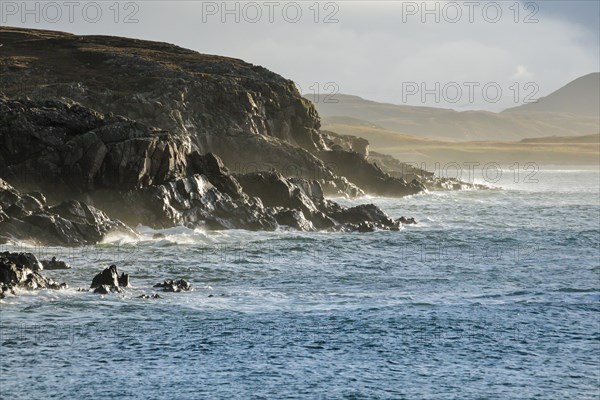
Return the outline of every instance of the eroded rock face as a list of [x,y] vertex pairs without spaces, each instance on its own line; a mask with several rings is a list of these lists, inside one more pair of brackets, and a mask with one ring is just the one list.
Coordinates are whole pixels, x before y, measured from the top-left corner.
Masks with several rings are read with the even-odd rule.
[[132,236],[136,236],[135,232],[120,221],[111,219],[101,211],[80,201],[66,201],[54,206],[49,206],[42,202],[44,198],[39,196],[23,195],[0,178],[0,209],[4,213],[0,223],[0,238],[4,241],[14,240],[19,241],[27,241],[47,245],[66,246],[92,244],[99,242],[110,233],[118,233]]
[[0,96],[0,176],[10,181],[16,181],[24,186],[29,185],[52,193],[62,191],[65,197],[72,193],[81,193],[99,188],[130,189],[164,182],[185,175],[186,161],[186,149],[182,141],[172,135],[149,128],[142,124],[121,117],[104,115],[75,103],[48,101],[11,100]]
[[305,220],[310,221],[315,228],[322,229],[328,229],[336,225],[335,221],[325,215],[321,209],[325,201],[322,190],[318,182],[302,180],[298,178],[289,179],[276,172],[258,172],[236,176],[245,192],[260,199],[265,206],[301,211],[302,215],[295,213],[283,212],[278,210],[279,221],[291,222],[291,227],[303,226],[310,230],[310,226]]
[[241,194],[238,198],[234,198],[217,190],[204,175],[195,174],[189,177],[183,178],[160,185],[123,193],[115,205],[121,209],[123,213],[122,218],[130,223],[140,223],[157,229],[161,229],[178,225],[184,225],[192,227],[203,226],[209,229],[230,229],[273,230],[277,228],[277,222],[268,210],[264,208],[260,201]]
[[275,216],[280,223],[297,229],[312,230],[310,223],[317,229],[356,231],[371,231],[376,229],[393,230],[399,229],[400,223],[389,218],[383,211],[373,204],[361,205],[350,208],[344,207],[332,201],[325,199],[319,182],[303,180],[296,178],[286,178],[275,172],[258,172],[237,177],[245,192],[257,197],[266,205],[273,207],[282,207],[286,212],[281,211]]
[[[104,36],[77,36],[67,33],[8,28],[1,28],[0,37],[5,57],[0,57],[0,70],[3,76],[3,90],[10,95],[16,95],[10,90],[18,87],[23,94],[40,98],[66,97],[104,113],[119,114],[151,126],[157,126],[177,134],[186,135],[202,154],[212,152],[224,157],[212,144],[211,136],[223,137],[232,132],[245,132],[257,138],[263,136],[276,138],[311,151],[325,148],[319,132],[320,120],[312,103],[301,97],[294,83],[262,67],[253,65],[238,59],[202,54],[170,44]],[[12,54],[27,55],[26,61],[15,66]],[[269,155],[265,152],[263,161],[269,161]],[[280,158],[274,148],[274,159]]]
[[6,252],[0,254],[0,298],[4,298],[7,293],[15,294],[14,289],[27,289],[31,290],[40,289],[62,289],[67,287],[66,283],[59,284],[45,277],[37,270],[32,270],[29,266],[36,267],[34,260],[39,264],[33,254],[29,253],[10,253]]

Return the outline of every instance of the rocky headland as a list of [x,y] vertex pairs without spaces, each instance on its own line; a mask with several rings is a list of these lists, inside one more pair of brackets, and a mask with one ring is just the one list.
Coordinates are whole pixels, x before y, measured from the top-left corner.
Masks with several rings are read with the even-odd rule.
[[357,197],[366,194],[401,197],[425,191],[424,176],[407,177],[391,173],[369,158],[367,141],[320,131],[320,119],[313,105],[301,96],[293,82],[263,68],[232,58],[201,54],[169,44],[106,36],[77,36],[68,33],[0,27],[0,197],[0,241],[23,240],[50,245],[77,245],[95,243],[114,232],[135,236],[137,224],[161,229],[177,225],[215,229],[275,230],[282,226],[305,231],[322,230],[372,231],[378,229],[398,229],[403,221],[391,219],[373,204],[347,208],[329,200],[325,196]]

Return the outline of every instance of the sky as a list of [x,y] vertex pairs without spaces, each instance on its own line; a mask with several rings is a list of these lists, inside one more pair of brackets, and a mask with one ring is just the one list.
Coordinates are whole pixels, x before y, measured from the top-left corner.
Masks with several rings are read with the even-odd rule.
[[71,32],[78,34],[105,34],[168,42],[205,53],[234,57],[266,67],[295,82],[302,93],[323,94],[344,93],[382,102],[463,110],[479,109],[497,111],[535,100],[550,93],[580,76],[600,70],[600,1],[379,1],[251,1],[233,2],[211,1],[0,1],[0,24]]

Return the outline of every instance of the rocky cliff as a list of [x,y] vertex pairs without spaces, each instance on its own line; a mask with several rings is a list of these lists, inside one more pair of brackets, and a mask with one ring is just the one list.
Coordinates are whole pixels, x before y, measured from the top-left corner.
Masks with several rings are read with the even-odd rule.
[[[263,68],[234,59],[205,55],[167,44],[112,37],[80,36],[57,32],[0,28],[0,173],[6,193],[28,201],[0,201],[0,238],[33,240],[45,243],[76,244],[98,241],[112,231],[140,224],[162,228],[175,225],[202,226],[208,229],[274,229],[282,225],[304,230],[324,229],[349,230],[397,229],[399,225],[373,206],[347,209],[325,199],[324,195],[358,196],[365,192],[398,196],[416,193],[424,188],[416,182],[409,183],[386,174],[354,149],[336,148],[327,134],[319,131],[320,120],[312,104],[300,96],[293,83]],[[44,192],[44,201],[31,205],[29,191]],[[65,234],[44,234],[44,228]]]
[[[201,154],[178,135],[120,116],[100,113],[72,101],[11,99],[0,94],[0,168],[4,180],[0,179],[0,242],[19,240],[52,245],[79,245],[99,242],[112,233],[137,235],[129,226],[145,225],[156,228],[165,228],[177,225],[218,229],[276,230],[280,225],[300,230],[351,230],[398,229],[401,222],[392,220],[373,206],[346,208],[325,199],[320,181],[301,178],[288,178],[277,172],[256,172],[232,175],[219,157],[211,153]],[[347,153],[359,157],[357,153]]]
[[[276,170],[285,176],[321,180],[332,194],[350,195],[360,193],[350,173],[346,178],[349,182],[342,181],[319,157],[321,151],[330,149],[331,143],[320,130],[320,119],[312,103],[300,95],[293,82],[263,68],[237,59],[202,54],[169,44],[106,36],[78,36],[61,32],[21,29],[0,27],[0,75],[0,89],[10,98],[27,97],[38,100],[70,100],[101,113],[119,115],[157,129],[168,131],[180,138],[181,145],[193,148],[202,154],[212,152],[222,159],[226,167],[237,173]],[[411,188],[402,194],[413,193]]]

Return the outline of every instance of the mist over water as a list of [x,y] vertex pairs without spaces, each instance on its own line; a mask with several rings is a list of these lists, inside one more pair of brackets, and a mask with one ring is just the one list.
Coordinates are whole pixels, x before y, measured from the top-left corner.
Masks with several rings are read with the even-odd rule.
[[[30,248],[25,245],[3,246],[1,250],[29,250],[43,257],[57,254],[73,266],[73,270],[44,272],[71,287],[63,291],[23,292],[0,303],[0,380],[2,388],[11,388],[11,398],[46,398],[59,391],[64,398],[281,398],[310,398],[327,393],[326,398],[438,398],[442,392],[446,398],[479,399],[597,399],[600,332],[598,318],[600,307],[600,174],[597,167],[576,169],[542,169],[536,174],[537,183],[525,182],[507,171],[495,185],[499,190],[426,193],[400,199],[383,198],[335,199],[347,205],[374,202],[392,217],[413,216],[419,223],[396,232],[355,233],[259,232],[235,231],[211,232],[179,228],[156,231],[142,227],[140,241],[112,238],[102,245],[80,248]],[[112,263],[131,275],[132,288],[125,293],[102,296],[76,290],[89,287],[93,275]],[[188,293],[162,294],[159,300],[140,299],[136,296],[155,293],[154,284],[171,278],[186,278],[196,290]],[[158,240],[151,237],[159,232],[166,236]]]

